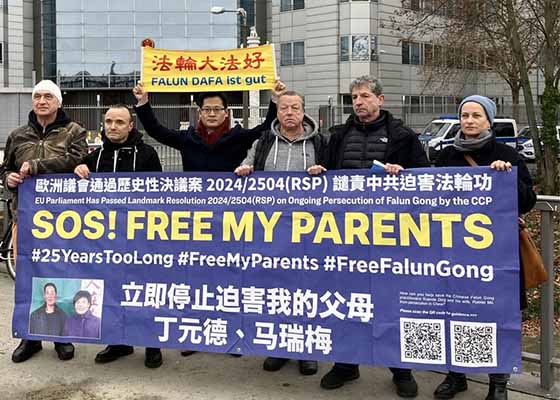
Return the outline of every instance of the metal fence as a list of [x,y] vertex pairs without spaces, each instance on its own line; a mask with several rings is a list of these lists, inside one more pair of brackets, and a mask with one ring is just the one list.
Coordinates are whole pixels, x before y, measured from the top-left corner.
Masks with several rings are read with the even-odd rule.
[[[425,126],[433,120],[443,115],[457,115],[457,105],[424,106],[395,103],[385,103],[383,109],[388,110],[395,118],[399,118],[409,127],[418,132],[422,131]],[[175,129],[184,128],[198,121],[198,107],[190,105],[157,105],[151,104],[157,117],[165,126]],[[352,112],[352,105],[322,105],[318,106],[306,106],[306,113],[317,121],[322,132],[327,132],[331,126],[345,122]],[[102,128],[103,114],[108,106],[82,105],[65,105],[64,107],[72,120],[82,123],[89,130],[99,132]],[[498,105],[498,116],[502,117],[515,118],[519,129],[529,123],[524,105]],[[266,115],[268,106],[260,106],[258,107],[249,107],[249,127],[253,127],[260,123]],[[242,117],[242,105],[229,105],[233,122],[241,123]],[[537,121],[540,121],[540,110],[537,106]],[[138,129],[142,129],[140,123]]]
[[[457,105],[446,105],[426,107],[424,106],[405,104],[385,103],[382,108],[389,111],[394,117],[402,120],[404,124],[419,133],[433,120],[443,116],[457,116]],[[325,105],[307,112],[319,121],[325,121],[324,126],[329,127],[333,125],[343,123],[352,112],[352,105]],[[515,106],[511,105],[498,105],[497,117],[514,118],[517,123],[518,130],[527,125],[528,121],[527,113],[524,105]],[[540,121],[540,110],[537,106],[536,112],[537,116],[537,121]]]
[[[162,124],[172,129],[186,129],[189,125],[194,124],[198,121],[198,107],[193,105],[170,104],[168,105],[158,105],[150,104],[157,118]],[[96,132],[102,131],[104,114],[108,107],[105,105],[64,105],[64,109],[68,115],[72,120],[82,124],[88,130]],[[256,126],[265,118],[268,106],[261,106],[257,107],[249,107],[250,116],[249,123],[250,127]],[[232,123],[241,122],[242,118],[242,105],[229,105],[230,113],[230,118],[232,118]],[[143,128],[133,112],[134,118],[138,128],[142,130]]]
[[[392,104],[386,103],[383,108],[389,111],[396,118],[402,119],[405,125],[420,133],[432,120],[443,115],[456,115],[456,105],[444,105],[427,107],[415,105]],[[180,105],[174,104],[164,105],[152,104],[155,115],[162,124],[172,129],[185,129],[189,126],[198,123],[198,107],[193,105]],[[107,106],[84,105],[65,105],[65,109],[72,120],[82,123],[89,132],[88,137],[91,141],[98,137],[102,129],[104,116]],[[352,112],[352,105],[324,105],[322,106],[306,106],[306,113],[318,122],[320,131],[328,135],[328,129],[334,125],[343,124]],[[154,146],[160,157],[165,171],[179,171],[183,169],[179,152],[155,142],[145,135],[144,140]],[[510,104],[499,108],[499,113],[503,116],[510,116],[515,113],[518,117],[517,124],[519,129],[527,124],[526,114],[523,107],[514,107]],[[249,107],[249,127],[254,127],[263,121],[266,116],[268,106],[260,106],[258,107]],[[242,105],[235,104],[229,106],[232,123],[242,123]],[[136,125],[140,131],[145,130],[134,114]]]
[[[82,105],[65,105],[64,108],[71,119],[82,124],[88,131],[88,141],[91,143],[100,143],[100,133],[103,127],[104,114],[108,106]],[[177,130],[182,129],[187,129],[190,125],[198,123],[198,107],[186,105],[152,105],[154,112],[159,121],[168,128]],[[182,171],[182,162],[180,154],[177,150],[161,144],[146,135],[142,138],[147,143],[153,146],[159,155],[164,171],[172,172],[175,171]],[[262,122],[266,116],[267,106],[250,107],[250,115],[253,117],[249,119],[250,126],[255,126]],[[233,124],[242,120],[242,105],[229,106]],[[144,128],[134,113],[133,115],[135,125],[140,131],[145,132]]]
[[555,383],[554,374],[554,368],[560,368],[560,358],[556,357],[555,352],[554,327],[554,301],[555,279],[554,267],[555,251],[559,251],[554,246],[554,214],[560,214],[560,196],[538,196],[538,201],[535,208],[540,210],[541,246],[541,253],[549,278],[547,282],[541,285],[540,290],[541,297],[540,336],[540,354],[523,352],[523,360],[540,363],[540,385],[543,390],[548,391],[552,389]]
[[[81,123],[88,132],[88,141],[91,143],[100,143],[100,133],[103,127],[104,114],[108,106],[82,105],[65,105],[64,108],[66,112],[72,120]],[[155,105],[151,104],[152,108],[156,116],[161,123],[168,128],[177,130],[182,129],[186,129],[191,125],[196,124],[198,120],[198,107],[187,105]],[[147,143],[153,146],[159,155],[164,171],[172,172],[175,171],[182,171],[182,160],[179,152],[152,139],[148,135],[144,135],[143,139]],[[263,121],[266,116],[268,106],[249,107],[250,114],[249,125],[252,127],[257,125]],[[230,105],[229,107],[231,114],[232,123],[241,123],[242,117],[242,105]],[[135,114],[133,113],[135,125],[140,131],[145,132],[145,130]]]

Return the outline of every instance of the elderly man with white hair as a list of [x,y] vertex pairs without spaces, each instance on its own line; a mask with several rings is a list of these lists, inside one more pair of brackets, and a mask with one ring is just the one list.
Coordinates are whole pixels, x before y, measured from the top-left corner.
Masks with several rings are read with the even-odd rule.
[[[36,85],[32,92],[32,110],[29,114],[28,123],[13,130],[8,137],[5,147],[2,178],[5,187],[12,196],[12,208],[15,223],[17,214],[17,193],[18,187],[26,177],[39,174],[56,173],[71,173],[87,153],[86,130],[70,119],[62,109],[62,95],[59,87],[53,82],[49,80],[43,80]],[[42,349],[41,341],[23,339],[12,355],[12,361],[17,363],[25,361]],[[68,360],[74,357],[74,346],[70,343],[55,343],[55,349],[60,360]],[[14,224],[13,240],[14,248],[14,256],[16,253],[17,223]],[[47,313],[47,324],[49,315]]]

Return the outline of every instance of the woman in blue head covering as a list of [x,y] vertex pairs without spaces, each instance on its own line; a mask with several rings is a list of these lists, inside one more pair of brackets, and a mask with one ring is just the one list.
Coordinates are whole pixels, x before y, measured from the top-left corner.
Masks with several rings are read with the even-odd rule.
[[[438,157],[435,165],[439,167],[488,166],[499,171],[511,171],[513,166],[517,166],[518,208],[520,214],[526,213],[535,205],[536,197],[532,187],[532,181],[526,165],[514,148],[501,143],[497,142],[492,130],[492,124],[496,114],[496,105],[491,99],[478,95],[474,95],[465,98],[461,103],[458,110],[461,127],[454,140],[453,146],[446,147]],[[457,393],[467,390],[467,382],[465,374],[450,371],[443,382],[435,389],[434,396],[438,399],[452,399]],[[500,400],[507,399],[507,383],[509,379],[509,374],[489,374],[490,384],[486,400]],[[526,307],[526,299],[522,279],[520,285],[520,308]]]

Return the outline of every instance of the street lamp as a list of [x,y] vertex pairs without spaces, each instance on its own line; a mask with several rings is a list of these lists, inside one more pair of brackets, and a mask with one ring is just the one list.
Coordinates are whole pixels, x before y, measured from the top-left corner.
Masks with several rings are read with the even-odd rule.
[[[226,9],[223,7],[215,6],[210,9],[211,14],[235,13],[242,17],[242,35],[243,47],[247,49],[248,24],[247,26],[247,13],[244,8],[230,9]],[[242,91],[243,111],[242,115],[243,121],[243,127],[248,129],[248,112],[249,94],[247,90]]]

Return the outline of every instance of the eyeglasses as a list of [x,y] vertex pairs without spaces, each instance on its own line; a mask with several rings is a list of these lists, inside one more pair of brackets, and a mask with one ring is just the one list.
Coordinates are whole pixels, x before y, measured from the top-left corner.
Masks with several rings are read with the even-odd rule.
[[225,110],[225,107],[204,107],[200,109],[203,114],[208,114],[212,113],[217,114]]

